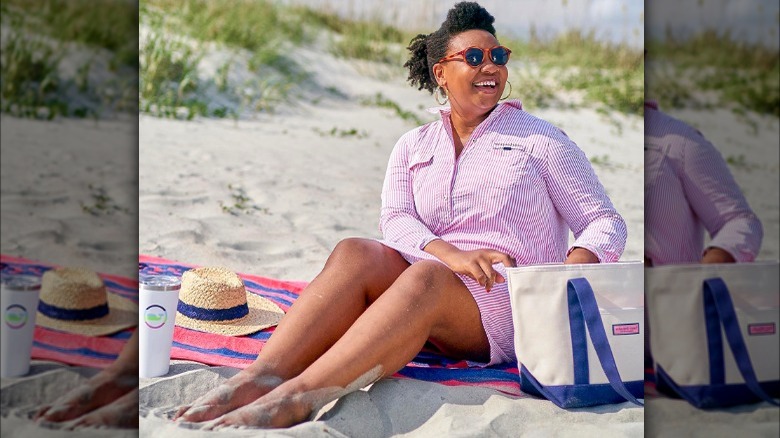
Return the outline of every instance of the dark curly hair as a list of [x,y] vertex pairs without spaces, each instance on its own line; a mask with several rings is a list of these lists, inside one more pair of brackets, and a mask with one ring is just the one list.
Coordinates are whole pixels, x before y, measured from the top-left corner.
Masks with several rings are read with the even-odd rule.
[[408,80],[412,85],[417,86],[419,90],[426,89],[433,94],[438,86],[432,70],[433,65],[446,55],[449,42],[452,37],[462,32],[475,29],[484,30],[495,36],[494,17],[485,9],[476,2],[460,2],[448,11],[446,19],[436,31],[430,34],[419,34],[411,40],[408,49],[411,53],[411,58],[403,65],[410,70]]

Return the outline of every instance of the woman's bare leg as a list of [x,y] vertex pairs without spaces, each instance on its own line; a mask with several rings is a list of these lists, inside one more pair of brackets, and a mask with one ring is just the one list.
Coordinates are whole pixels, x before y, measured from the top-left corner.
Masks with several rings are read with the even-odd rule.
[[482,325],[479,310],[471,294],[456,275],[443,264],[433,261],[421,261],[406,269],[394,284],[365,311],[333,346],[299,375],[283,383],[256,401],[233,411],[210,423],[207,427],[216,428],[224,426],[245,425],[264,427],[285,427],[301,422],[332,400],[397,371],[414,358],[428,339],[446,354],[459,357],[488,361],[490,347]]
[[327,261],[321,273],[307,286],[280,322],[273,334],[260,352],[256,361],[246,369],[197,400],[190,406],[181,407],[175,416],[187,421],[204,421],[216,418],[229,411],[252,402],[285,381],[299,374],[337,341],[366,309],[368,305],[377,299],[398,277],[409,265],[397,252],[375,241],[366,239],[346,239],[338,244]]

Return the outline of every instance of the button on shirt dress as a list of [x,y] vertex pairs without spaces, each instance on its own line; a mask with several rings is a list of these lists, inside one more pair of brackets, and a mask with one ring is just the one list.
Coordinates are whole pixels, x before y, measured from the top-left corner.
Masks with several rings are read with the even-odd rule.
[[[384,238],[380,242],[396,250],[410,263],[422,260],[439,260],[422,249],[432,241],[440,238],[462,250],[493,249],[509,254],[520,265],[562,263],[573,247],[582,247],[596,254],[601,262],[616,262],[622,253],[627,237],[625,222],[616,211],[583,152],[560,129],[523,111],[519,101],[508,101],[499,104],[474,131],[459,157],[455,157],[449,108],[436,108],[442,119],[412,130],[401,137],[391,154],[383,187],[380,229]],[[506,283],[496,284],[489,293],[471,277],[459,275],[478,305],[483,325],[491,346],[491,364],[515,360],[510,302]],[[573,231],[574,243],[568,246],[568,229]],[[505,276],[504,265],[496,264],[497,271]]]

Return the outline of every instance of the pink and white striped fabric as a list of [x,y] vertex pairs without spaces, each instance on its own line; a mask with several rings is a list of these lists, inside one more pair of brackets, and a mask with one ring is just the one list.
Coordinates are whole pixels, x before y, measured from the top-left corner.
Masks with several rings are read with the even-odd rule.
[[[622,253],[627,237],[625,222],[614,208],[583,152],[558,128],[523,111],[519,101],[508,101],[498,105],[474,131],[459,157],[455,158],[449,108],[436,108],[442,119],[412,130],[400,138],[391,155],[383,188],[380,227],[384,237],[381,243],[398,250],[410,264],[422,259],[437,260],[422,250],[433,239],[442,239],[462,250],[489,248],[509,254],[519,265],[562,263],[572,247],[583,247],[597,255],[601,262],[617,261]],[[510,306],[506,284],[496,284],[489,294],[474,280],[461,276],[477,302],[491,347],[491,364],[514,360],[513,332]],[[569,228],[574,232],[575,240],[571,248],[567,248]],[[502,265],[494,265],[501,274],[506,275]]]
[[759,220],[750,208],[718,150],[698,131],[684,123],[661,112],[655,102],[649,101],[645,103],[645,256],[653,266],[682,263],[695,263],[701,260],[704,249],[705,230],[713,237],[708,246],[722,248],[728,252],[739,262],[751,262],[756,258],[763,238],[763,229]]

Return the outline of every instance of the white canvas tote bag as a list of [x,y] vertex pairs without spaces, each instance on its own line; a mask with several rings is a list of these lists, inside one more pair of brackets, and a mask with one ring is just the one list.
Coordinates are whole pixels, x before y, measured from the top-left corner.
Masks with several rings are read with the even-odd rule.
[[524,392],[544,397],[561,407],[567,408],[591,406],[629,401],[638,404],[644,390],[644,267],[642,262],[621,262],[617,263],[569,265],[560,264],[517,267],[507,269],[515,335],[515,347],[520,369],[521,387]]
[[646,272],[646,285],[648,305],[648,322],[650,326],[650,346],[656,366],[656,380],[659,391],[682,397],[695,406],[701,408],[725,407],[762,401],[777,404],[772,398],[780,396],[780,341],[777,330],[780,316],[780,266],[776,261],[735,264],[710,264],[672,265],[648,268]]

